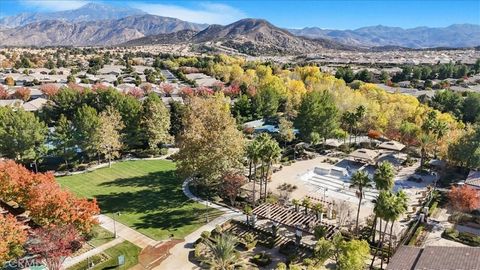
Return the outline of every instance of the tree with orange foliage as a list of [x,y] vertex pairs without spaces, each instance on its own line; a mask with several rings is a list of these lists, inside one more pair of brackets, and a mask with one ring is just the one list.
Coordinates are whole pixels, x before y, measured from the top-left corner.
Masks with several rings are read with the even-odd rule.
[[2,100],[7,99],[9,95],[7,89],[1,85],[0,86],[0,100]]
[[13,95],[14,98],[20,99],[26,102],[27,101],[30,99],[31,95],[31,91],[30,89],[25,87],[21,87],[16,90]]
[[8,77],[6,77],[4,81],[6,85],[10,86],[14,86],[15,84],[15,80],[10,76]]
[[43,93],[45,95],[49,98],[51,98],[57,94],[59,90],[59,87],[53,84],[45,84],[41,86],[40,89]]
[[53,226],[36,229],[33,234],[34,235],[33,240],[28,243],[27,250],[32,254],[39,255],[42,261],[49,269],[53,270],[62,269],[62,264],[65,258],[69,256],[79,249],[82,245],[83,240],[74,226],[70,225],[65,226]]
[[0,213],[0,265],[2,265],[6,262],[10,260],[18,257],[23,254],[23,245],[25,244],[27,237],[27,233],[21,228],[21,224],[17,221],[15,217],[9,214],[5,216]]
[[464,185],[460,187],[453,187],[448,194],[448,196],[451,205],[455,210],[463,212],[468,212],[477,209],[480,205],[480,196],[479,191],[467,185]]
[[99,209],[96,200],[90,201],[83,199],[79,199],[69,192],[62,190],[56,181],[52,173],[33,173],[29,171],[24,167],[10,160],[0,162],[0,197],[4,200],[13,200],[26,209],[30,211],[30,215],[35,222],[41,225],[62,225],[73,224],[77,230],[83,233],[88,233],[94,225],[98,223],[95,217],[99,213]]

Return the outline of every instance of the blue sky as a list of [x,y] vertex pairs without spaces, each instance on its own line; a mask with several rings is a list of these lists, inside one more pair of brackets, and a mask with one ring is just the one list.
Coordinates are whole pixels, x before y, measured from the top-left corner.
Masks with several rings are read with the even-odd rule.
[[421,26],[439,27],[457,23],[467,23],[480,24],[480,0],[439,0],[435,1],[427,0],[388,0],[364,1],[360,0],[352,1],[302,1],[274,0],[266,1],[255,0],[217,1],[162,1],[158,0],[120,1],[107,0],[99,1],[77,0],[66,1],[46,0],[0,0],[0,16],[5,16],[17,14],[21,12],[38,12],[65,10],[79,7],[89,2],[101,2],[121,6],[129,6],[139,8],[149,13],[164,16],[176,17],[184,20],[202,23],[212,23],[227,24],[244,17],[263,18],[280,27],[297,28],[308,26],[315,26],[332,29],[353,29],[365,26],[378,25],[396,26],[406,28]]

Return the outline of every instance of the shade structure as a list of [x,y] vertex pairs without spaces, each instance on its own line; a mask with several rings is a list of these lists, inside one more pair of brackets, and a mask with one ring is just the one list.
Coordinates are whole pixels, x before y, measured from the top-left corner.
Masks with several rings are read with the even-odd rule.
[[379,154],[377,151],[369,149],[361,148],[363,149],[358,149],[349,154],[349,157],[353,158],[356,160],[358,160],[369,163],[374,163]]
[[402,151],[405,147],[406,146],[396,141],[392,141],[394,140],[390,141],[384,142],[378,146],[380,148],[390,150],[398,151]]

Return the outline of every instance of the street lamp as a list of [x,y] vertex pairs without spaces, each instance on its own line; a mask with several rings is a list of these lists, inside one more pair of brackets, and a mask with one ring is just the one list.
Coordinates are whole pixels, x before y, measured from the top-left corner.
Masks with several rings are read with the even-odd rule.
[[113,221],[114,233],[114,238],[117,238],[116,224],[115,215],[116,215],[120,216],[120,212],[115,212],[117,213],[113,213],[112,217]]

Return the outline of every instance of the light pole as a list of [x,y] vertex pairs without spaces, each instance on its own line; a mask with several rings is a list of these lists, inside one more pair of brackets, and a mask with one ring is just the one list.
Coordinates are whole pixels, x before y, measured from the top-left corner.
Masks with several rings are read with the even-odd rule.
[[208,207],[208,202],[209,204],[208,197],[207,195],[207,199],[205,203],[206,209],[206,213],[205,211],[206,217],[206,223],[209,223]]
[[114,212],[112,216],[113,220],[114,234],[114,238],[117,238],[116,224],[115,215],[116,215],[120,216],[120,212],[116,212],[115,214]]

